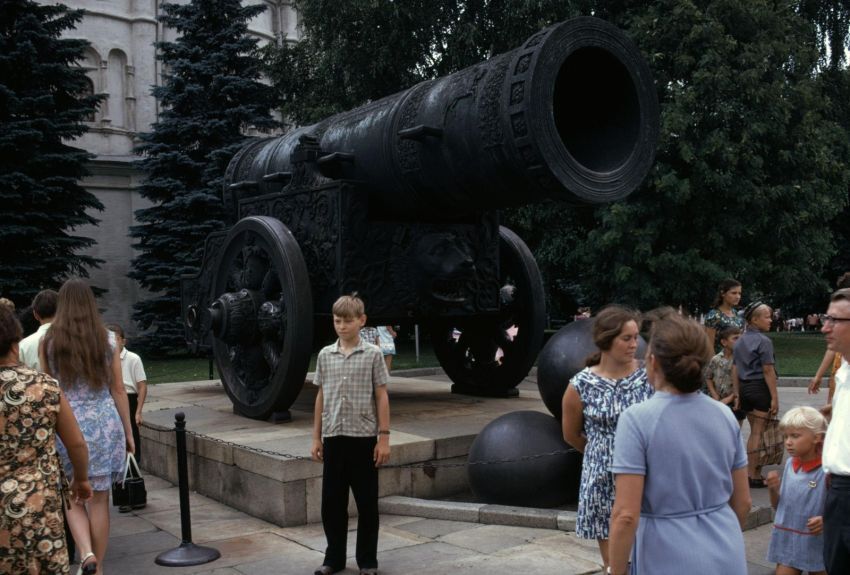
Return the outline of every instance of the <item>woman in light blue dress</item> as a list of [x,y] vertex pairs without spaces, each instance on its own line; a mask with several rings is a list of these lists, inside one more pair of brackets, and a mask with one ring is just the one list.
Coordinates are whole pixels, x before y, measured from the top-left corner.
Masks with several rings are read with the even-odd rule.
[[[89,454],[88,476],[94,493],[89,502],[72,502],[66,513],[69,526],[81,555],[81,572],[86,573],[101,573],[109,535],[109,493],[113,477],[123,470],[127,451],[134,451],[129,415],[129,405],[121,373],[120,358],[114,334],[103,327],[92,291],[84,281],[72,278],[64,283],[58,294],[57,313],[40,346],[41,364],[50,375],[57,379],[85,438]],[[68,477],[73,480],[73,471],[64,446],[57,440],[57,450]]]
[[751,505],[747,475],[747,459],[739,427],[731,411],[722,404],[699,392],[703,370],[711,355],[711,346],[703,328],[695,322],[671,312],[653,325],[646,364],[648,377],[657,390],[651,399],[626,410],[618,421],[612,470],[616,477],[616,497],[611,517],[610,572],[617,575],[632,574],[747,575],[742,527]]
[[646,400],[654,393],[641,362],[636,357],[639,339],[638,328],[639,317],[635,312],[619,306],[608,306],[595,317],[592,332],[593,340],[599,351],[588,358],[587,367],[573,377],[565,393],[562,404],[562,428],[565,441],[584,454],[575,532],[580,538],[597,540],[604,565],[608,563],[609,520],[614,499],[614,479],[610,469],[613,455],[615,430],[620,414],[633,404]]

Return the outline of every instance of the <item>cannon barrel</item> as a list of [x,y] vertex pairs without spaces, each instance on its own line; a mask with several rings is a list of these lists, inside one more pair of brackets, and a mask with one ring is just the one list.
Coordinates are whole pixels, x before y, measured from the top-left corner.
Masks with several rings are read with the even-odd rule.
[[549,27],[530,37],[521,47],[450,75],[424,82],[406,90],[275,138],[249,144],[233,159],[224,185],[231,189],[252,186],[251,195],[278,192],[292,181],[293,168],[292,154],[303,135],[315,138],[320,147],[317,170],[324,177],[357,180],[367,185],[372,210],[396,217],[442,214],[449,217],[552,199],[584,204],[615,201],[628,195],[641,183],[653,162],[658,128],[658,106],[652,76],[637,47],[617,28],[597,18],[582,17]]

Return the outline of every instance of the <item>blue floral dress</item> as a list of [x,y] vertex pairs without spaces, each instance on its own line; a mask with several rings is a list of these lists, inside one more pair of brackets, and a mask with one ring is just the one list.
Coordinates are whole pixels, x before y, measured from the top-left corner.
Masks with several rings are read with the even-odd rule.
[[[89,481],[94,491],[109,491],[114,475],[123,472],[126,459],[126,446],[123,425],[107,384],[97,388],[90,387],[82,378],[75,382],[59,381],[61,389],[69,403],[88,446],[89,456]],[[69,480],[73,480],[73,469],[65,447],[57,436],[57,447],[64,470]],[[58,375],[52,355],[52,349],[48,349],[48,362],[51,372]],[[114,351],[116,343],[114,332],[109,331],[109,350]],[[112,354],[104,359],[111,368]]]
[[632,405],[642,402],[653,395],[654,389],[647,379],[645,369],[641,367],[627,377],[617,380],[605,378],[592,372],[588,367],[579,372],[570,382],[580,396],[583,406],[584,434],[588,438],[583,460],[576,528],[576,535],[585,539],[608,539],[610,515],[614,499],[614,479],[611,469],[613,459],[615,434],[620,414]]
[[744,320],[741,316],[739,310],[733,309],[733,316],[728,316],[720,310],[716,308],[712,308],[705,317],[704,324],[706,328],[711,328],[715,330],[715,338],[714,345],[715,353],[719,353],[722,349],[720,342],[720,331],[726,327],[733,326],[743,331],[744,325]]

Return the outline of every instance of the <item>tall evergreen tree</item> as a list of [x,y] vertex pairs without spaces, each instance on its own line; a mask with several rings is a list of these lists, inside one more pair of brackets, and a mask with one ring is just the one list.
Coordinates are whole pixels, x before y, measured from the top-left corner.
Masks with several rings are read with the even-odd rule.
[[72,11],[63,5],[44,6],[30,0],[0,0],[0,223],[0,270],[0,293],[25,306],[40,289],[55,286],[70,274],[86,276],[88,267],[96,267],[100,260],[79,252],[93,244],[95,240],[71,234],[76,227],[97,222],[90,212],[104,209],[97,198],[79,185],[90,155],[68,143],[85,132],[84,119],[95,111],[102,97],[91,94],[84,70],[74,65],[83,58],[87,41],[59,38],[63,31],[73,29],[82,17],[82,11]]
[[181,34],[175,42],[158,42],[159,57],[164,66],[163,83],[152,91],[163,109],[151,132],[143,135],[139,152],[146,157],[139,164],[147,177],[139,192],[154,204],[135,213],[140,224],[130,230],[141,253],[133,261],[130,276],[152,292],[150,297],[135,304],[134,318],[143,329],[150,329],[139,344],[154,352],[183,347],[179,281],[180,275],[197,271],[207,234],[224,228],[226,217],[221,197],[223,176],[228,162],[245,141],[248,129],[269,130],[277,126],[270,113],[274,101],[272,88],[260,82],[260,61],[258,57],[258,40],[248,35],[248,22],[264,10],[264,5],[242,6],[240,0],[193,0],[187,4],[162,4],[161,23]]

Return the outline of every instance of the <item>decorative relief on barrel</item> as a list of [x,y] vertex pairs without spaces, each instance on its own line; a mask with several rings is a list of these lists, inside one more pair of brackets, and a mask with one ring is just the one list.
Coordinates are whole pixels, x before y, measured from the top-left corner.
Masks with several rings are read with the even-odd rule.
[[525,137],[528,133],[527,123],[526,122],[524,113],[520,112],[512,115],[511,118],[511,125],[514,137]]
[[[420,144],[414,140],[400,138],[396,134],[396,151],[399,165],[403,173],[417,172],[421,167],[419,156]],[[399,119],[397,132],[410,127],[414,126],[422,102],[429,86],[426,82],[416,87],[405,101],[402,108]]]
[[524,98],[524,82],[517,82],[511,85],[511,92],[510,101],[511,105],[517,105],[521,104]]
[[492,69],[488,75],[481,96],[478,107],[479,115],[479,127],[484,145],[489,147],[503,144],[503,134],[500,113],[502,91],[509,63],[508,59],[503,55],[491,60]]
[[528,53],[521,56],[518,60],[514,70],[514,74],[517,75],[524,74],[529,68],[532,56],[532,53]]

